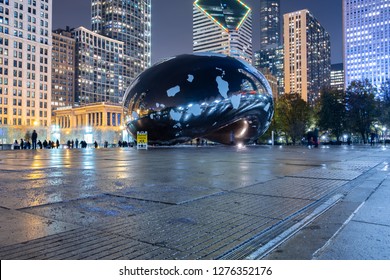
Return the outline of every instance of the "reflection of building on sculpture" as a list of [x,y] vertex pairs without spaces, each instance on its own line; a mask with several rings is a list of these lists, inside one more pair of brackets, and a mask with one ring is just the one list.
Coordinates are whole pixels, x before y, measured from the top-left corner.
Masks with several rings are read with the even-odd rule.
[[273,113],[273,103],[271,89],[265,77],[249,64],[241,60],[219,54],[207,53],[199,53],[191,55],[181,55],[156,64],[142,73],[131,85],[127,90],[124,99],[124,107],[128,109],[129,120],[126,124],[128,132],[135,138],[137,131],[148,131],[148,140],[150,144],[156,144],[169,145],[186,142],[199,137],[215,142],[226,144],[232,144],[231,135],[234,134],[234,144],[251,143],[257,140],[269,127]]

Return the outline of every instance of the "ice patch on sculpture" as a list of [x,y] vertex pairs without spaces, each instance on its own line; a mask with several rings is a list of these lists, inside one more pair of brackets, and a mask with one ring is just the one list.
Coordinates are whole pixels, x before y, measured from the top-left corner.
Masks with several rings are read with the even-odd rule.
[[173,120],[178,121],[180,121],[182,114],[180,112],[176,112],[172,109],[170,112],[170,116]]
[[168,97],[173,97],[178,93],[180,92],[180,86],[176,86],[174,87],[173,87],[167,90],[167,93]]
[[220,94],[225,98],[229,97],[228,96],[227,94],[229,90],[229,83],[227,81],[223,80],[221,76],[217,76],[216,81],[218,85],[218,89]]
[[190,107],[189,108],[187,111],[189,113],[194,115],[195,116],[200,116],[202,112],[201,106],[199,104],[195,104]]
[[269,103],[264,107],[264,111],[268,112],[270,108],[270,103]]
[[164,108],[166,107],[164,104],[156,103],[156,108],[161,108],[159,107]]
[[237,95],[232,95],[230,98],[232,104],[234,109],[238,109],[240,104],[241,96],[241,94]]

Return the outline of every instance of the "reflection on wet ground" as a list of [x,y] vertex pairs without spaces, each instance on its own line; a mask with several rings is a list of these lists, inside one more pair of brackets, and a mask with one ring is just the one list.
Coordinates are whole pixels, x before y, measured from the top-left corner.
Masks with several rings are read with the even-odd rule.
[[242,149],[231,147],[198,147],[152,148],[148,150],[124,149],[68,149],[27,151],[0,151],[0,257],[7,259],[63,259],[211,259],[220,258],[237,249],[248,241],[284,222],[302,216],[305,210],[339,192],[345,192],[344,186],[373,168],[386,169],[386,156],[380,148],[358,147],[338,147],[324,148],[250,146]]

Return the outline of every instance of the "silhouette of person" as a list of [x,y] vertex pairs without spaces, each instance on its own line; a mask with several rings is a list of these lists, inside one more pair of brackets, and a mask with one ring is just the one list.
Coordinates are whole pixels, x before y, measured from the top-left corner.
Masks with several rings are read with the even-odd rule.
[[36,130],[33,130],[32,137],[32,149],[36,149],[37,141],[38,134],[37,134]]

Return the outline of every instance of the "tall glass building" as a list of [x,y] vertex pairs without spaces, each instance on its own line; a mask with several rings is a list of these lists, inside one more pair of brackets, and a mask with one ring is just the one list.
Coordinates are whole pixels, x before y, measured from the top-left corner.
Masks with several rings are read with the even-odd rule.
[[367,79],[374,85],[379,86],[385,81],[390,78],[390,0],[343,0],[343,29],[344,51],[345,88],[354,80],[362,80]]
[[133,79],[151,65],[151,0],[91,0],[92,10],[92,31],[104,36],[120,41],[124,43],[124,83],[125,87],[121,90],[123,94]]
[[252,64],[252,22],[251,9],[241,1],[237,0],[196,0],[193,5],[193,52],[212,52],[219,53],[239,58],[245,60]]
[[284,93],[284,50],[282,45],[278,46],[264,49],[260,49],[259,51],[254,52],[254,58],[253,65],[260,71],[264,74],[268,73],[276,78],[277,84],[277,91],[273,93],[280,95]]
[[260,0],[260,49],[254,53],[254,65],[257,69],[265,74],[268,72],[276,78],[277,84],[277,90],[274,94],[284,94],[284,81],[283,66],[284,52],[283,47],[281,44],[281,21],[280,0]]
[[320,90],[324,87],[330,87],[330,82],[331,62],[330,37],[328,33],[313,15],[307,10],[302,10],[290,13],[284,15],[284,84],[286,93],[299,93],[303,100],[314,106],[320,95]]
[[120,103],[123,96],[124,86],[124,43],[98,34],[83,27],[80,27],[73,30],[72,33],[76,41],[76,78],[77,76],[75,101],[81,105],[85,105],[93,103],[104,102]]
[[280,0],[260,0],[260,49],[266,49],[275,48],[279,46],[281,42],[281,34],[280,36],[281,28],[281,19],[280,4]]
[[74,106],[75,88],[76,56],[76,42],[72,35],[71,31],[68,26],[66,29],[61,29],[53,30],[52,35],[52,76],[52,98],[51,102],[52,106],[52,114],[53,116],[53,111],[60,107],[70,106]]

